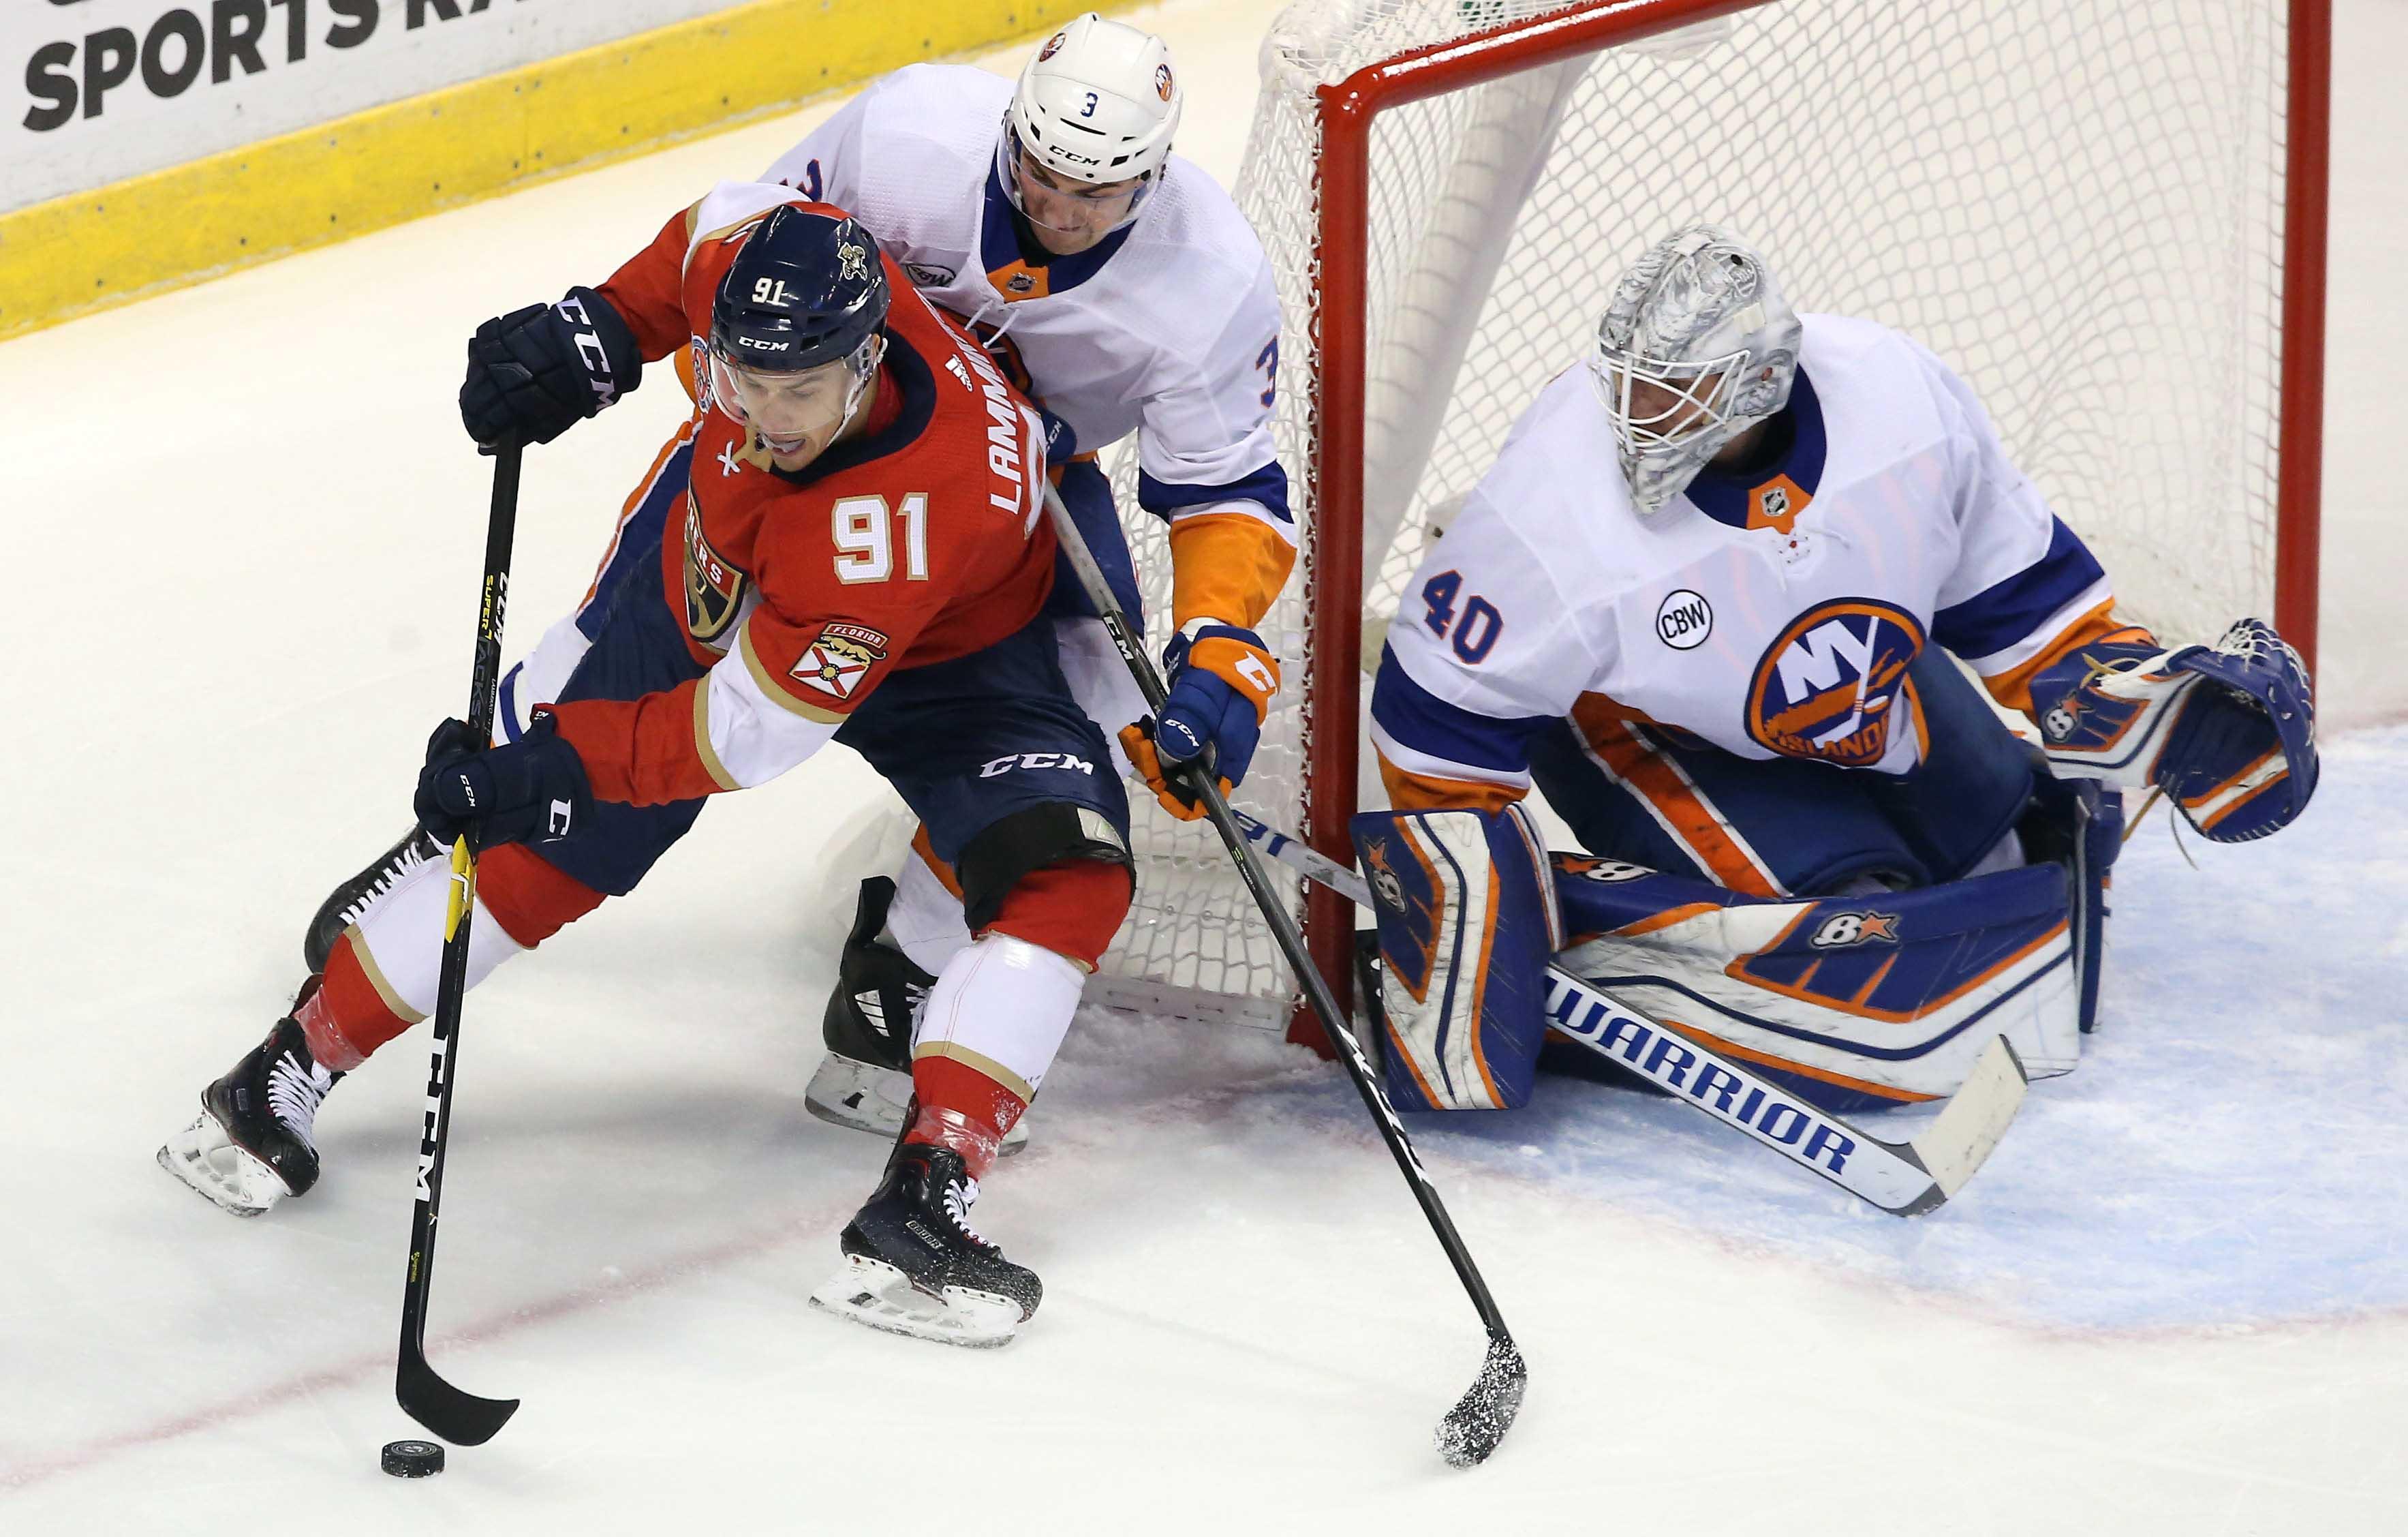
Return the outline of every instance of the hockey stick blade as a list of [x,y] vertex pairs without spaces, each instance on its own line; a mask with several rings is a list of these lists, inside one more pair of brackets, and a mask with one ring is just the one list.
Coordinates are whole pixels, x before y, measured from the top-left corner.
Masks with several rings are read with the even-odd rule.
[[1436,1445],[1444,1460],[1454,1467],[1468,1468],[1481,1464],[1494,1452],[1513,1422],[1526,1393],[1527,1375],[1524,1359],[1510,1336],[1498,1336],[1489,1343],[1482,1369],[1473,1385],[1441,1420],[1436,1433]]
[[[1901,1216],[1926,1215],[1961,1190],[1997,1145],[2022,1105],[2028,1080],[2020,1060],[2003,1037],[1995,1039],[1935,1122],[1915,1138],[1895,1142],[1880,1139],[1783,1089],[1742,1064],[1702,1044],[1676,1025],[1641,1013],[1594,984],[1552,966],[1547,974],[1546,1014],[1553,1028],[1653,1083],[1668,1094],[1887,1213]],[[1291,836],[1241,812],[1237,817],[1249,840],[1265,854],[1369,909],[1373,903],[1369,887],[1357,872],[1309,848]]]
[[521,1404],[519,1400],[490,1400],[467,1393],[444,1380],[425,1360],[422,1352],[405,1343],[396,1376],[396,1398],[401,1407],[423,1429],[444,1442],[461,1445],[480,1445],[491,1439],[504,1427]]

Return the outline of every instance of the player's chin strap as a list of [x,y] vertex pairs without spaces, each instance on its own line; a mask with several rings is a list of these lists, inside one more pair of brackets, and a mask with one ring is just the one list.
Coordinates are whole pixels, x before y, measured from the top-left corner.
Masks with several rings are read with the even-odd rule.
[[[1442,1418],[1435,1438],[1442,1457],[1455,1467],[1482,1463],[1500,1442],[1519,1410],[1526,1382],[1526,1367],[1499,1311],[1327,985],[1309,954],[1292,914],[1285,909],[1211,770],[1190,766],[1178,769],[1204,807],[1328,1037],[1477,1311],[1490,1338],[1482,1369],[1473,1385]],[[1058,491],[1048,480],[1043,492],[1060,543],[1152,712],[1159,719],[1168,695],[1162,680],[1111,592]]]
[[[1934,1211],[1964,1187],[1996,1146],[2019,1110],[2028,1083],[2021,1062],[2003,1036],[1995,1039],[1936,1119],[1916,1137],[1887,1142],[1773,1085],[1746,1067],[1630,1009],[1608,992],[1551,965],[1547,971],[1546,1021],[1553,1028],[1656,1085],[1674,1098],[1878,1207],[1896,1215],[1914,1216]],[[1235,814],[1246,836],[1263,853],[1369,910],[1375,906],[1370,886],[1355,870],[1320,855],[1288,834],[1240,812]]]

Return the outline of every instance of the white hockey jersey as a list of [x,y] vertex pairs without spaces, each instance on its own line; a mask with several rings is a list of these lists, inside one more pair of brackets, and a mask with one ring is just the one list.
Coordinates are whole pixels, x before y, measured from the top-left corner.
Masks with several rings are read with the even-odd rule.
[[[1025,261],[996,169],[996,148],[1011,83],[973,66],[914,65],[875,82],[775,163],[764,177],[853,211],[926,294],[985,334],[999,331],[1017,347],[1032,394],[1070,426],[1082,452],[1139,432],[1141,506],[1177,524],[1210,513],[1238,513],[1275,529],[1287,551],[1295,545],[1285,480],[1270,435],[1281,313],[1271,271],[1257,237],[1225,192],[1194,164],[1173,155],[1133,223],[1084,253]],[[1256,614],[1222,612],[1215,616],[1251,624]]]
[[1606,413],[1582,367],[1556,377],[1512,429],[1497,461],[1416,573],[1391,628],[1374,692],[1371,735],[1398,805],[1497,803],[1527,790],[1529,734],[1567,715],[1585,731],[1633,719],[1681,728],[1742,757],[1802,757],[1847,768],[1904,772],[1921,759],[1925,727],[1907,664],[1935,642],[1967,661],[2002,700],[2028,709],[2030,673],[2109,624],[2110,584],[2096,560],[2012,463],[1971,390],[1918,343],[1870,322],[1808,314],[1791,408],[1775,424],[1790,440],[1743,477],[1708,471],[1658,514],[1642,517],[1630,504]]

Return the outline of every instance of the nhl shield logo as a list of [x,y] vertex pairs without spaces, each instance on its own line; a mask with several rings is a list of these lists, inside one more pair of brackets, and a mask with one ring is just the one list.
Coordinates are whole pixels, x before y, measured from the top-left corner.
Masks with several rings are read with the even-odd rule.
[[1922,625],[1913,615],[1885,602],[1852,597],[1820,603],[1795,619],[1776,637],[1756,666],[1746,702],[1745,724],[1751,739],[1778,754],[1851,768],[1871,768],[1890,751],[1898,704],[1903,701],[1914,717],[1919,741],[1921,703],[1906,672],[1926,641]]

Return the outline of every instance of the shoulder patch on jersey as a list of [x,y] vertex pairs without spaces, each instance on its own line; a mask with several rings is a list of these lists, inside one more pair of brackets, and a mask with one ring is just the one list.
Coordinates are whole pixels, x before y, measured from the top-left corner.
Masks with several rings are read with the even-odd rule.
[[934,265],[907,262],[899,264],[916,286],[927,287],[940,287],[952,283],[957,276],[956,269]]
[[684,532],[685,557],[684,562],[687,632],[698,642],[724,651],[723,636],[740,610],[749,580],[748,574],[713,548],[706,535],[700,507],[690,493],[685,498],[687,512]]
[[850,698],[870,669],[888,655],[889,639],[882,630],[844,622],[830,622],[806,648],[789,674],[810,688],[837,698]]
[[1921,625],[1907,611],[1871,598],[1848,597],[1820,603],[1793,620],[1771,642],[1756,667],[1746,700],[1745,725],[1752,740],[1780,754],[1821,761],[1847,768],[1870,768],[1889,751],[1897,705],[1902,699],[1919,719],[1922,706],[1907,671],[1927,639]]

